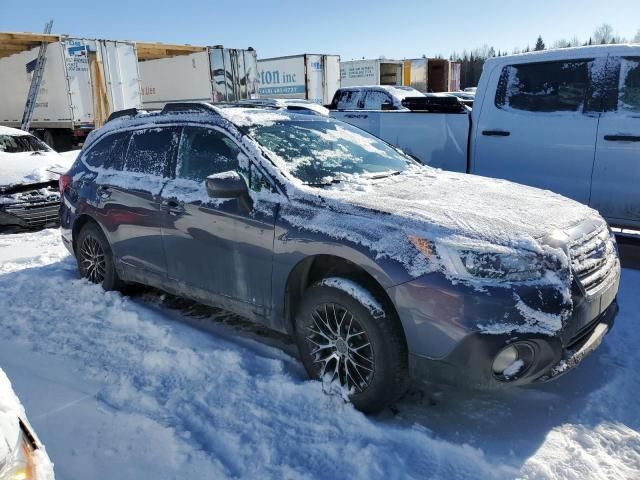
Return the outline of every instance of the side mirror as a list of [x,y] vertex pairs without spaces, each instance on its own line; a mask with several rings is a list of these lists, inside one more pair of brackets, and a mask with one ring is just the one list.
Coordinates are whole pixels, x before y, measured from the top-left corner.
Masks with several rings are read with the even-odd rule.
[[228,171],[211,175],[206,178],[206,187],[209,197],[216,198],[236,198],[240,197],[247,192],[247,187],[243,178],[235,171]]
[[381,110],[396,110],[396,108],[393,104],[393,103],[387,100],[388,101],[384,101],[381,105]]

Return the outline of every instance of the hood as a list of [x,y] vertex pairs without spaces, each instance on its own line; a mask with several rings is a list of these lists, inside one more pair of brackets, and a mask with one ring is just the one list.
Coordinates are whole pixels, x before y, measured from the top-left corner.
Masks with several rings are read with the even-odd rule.
[[377,180],[354,177],[326,189],[298,186],[296,195],[292,195],[292,208],[283,210],[283,218],[300,228],[319,232],[356,243],[371,249],[379,257],[393,258],[403,264],[413,277],[439,268],[433,261],[427,262],[419,255],[408,237],[416,236],[443,246],[488,251],[496,248],[537,252],[549,249],[541,239],[558,231],[566,231],[588,219],[596,226],[605,223],[597,212],[588,207],[554,193],[505,181],[438,170],[427,167],[412,167],[403,173]]
[[340,199],[366,209],[393,215],[403,222],[419,223],[436,233],[443,233],[484,240],[499,245],[511,245],[515,239],[526,237],[539,239],[559,230],[566,231],[587,219],[600,216],[596,211],[584,205],[552,192],[497,179],[444,171],[425,167],[379,180],[339,184],[332,189],[320,192],[321,196],[334,199]]
[[[0,187],[8,187],[16,185],[43,183],[57,179],[60,173],[66,172],[70,167],[72,162],[53,151],[34,153],[30,152],[14,153],[0,153]],[[53,173],[50,170],[57,173]]]

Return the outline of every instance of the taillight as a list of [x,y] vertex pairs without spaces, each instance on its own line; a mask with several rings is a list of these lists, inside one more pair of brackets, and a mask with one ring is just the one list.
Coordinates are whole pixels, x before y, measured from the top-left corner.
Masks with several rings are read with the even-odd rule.
[[69,175],[61,175],[59,178],[59,188],[60,194],[63,194],[67,187],[70,185],[72,181],[72,177]]

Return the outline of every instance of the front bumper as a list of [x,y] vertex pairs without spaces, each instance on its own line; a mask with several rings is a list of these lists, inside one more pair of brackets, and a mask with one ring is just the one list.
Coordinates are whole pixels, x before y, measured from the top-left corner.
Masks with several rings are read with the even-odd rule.
[[49,227],[54,227],[58,225],[59,209],[59,201],[43,201],[41,202],[18,202],[14,203],[0,204],[0,229],[5,230],[28,230],[39,229]]
[[[616,301],[619,279],[619,266],[606,285],[594,295],[586,295],[577,284],[573,287],[571,304],[567,304],[556,288],[539,287],[487,288],[482,291],[452,281],[439,274],[432,274],[386,290],[395,306],[403,326],[408,347],[410,371],[415,380],[474,388],[498,388],[508,385],[518,385],[553,379],[577,365],[598,346],[612,325],[618,310]],[[534,352],[534,361],[508,381],[495,375],[492,369],[493,361],[500,350],[516,342],[522,342]],[[519,301],[537,311],[558,319],[563,312],[570,312],[569,316],[563,318],[561,329],[546,331],[524,317]]]
[[[578,340],[569,347],[563,345],[559,337],[529,334],[521,335],[490,335],[479,333],[469,335],[457,345],[455,349],[444,358],[434,359],[414,354],[409,354],[409,366],[413,379],[423,382],[454,385],[458,387],[490,389],[548,381],[557,378],[578,365],[597,348],[613,325],[619,307],[615,299],[607,309],[589,323]],[[492,363],[497,353],[506,346],[515,342],[524,342],[531,346],[535,352],[534,362],[516,377],[508,381],[492,373]]]

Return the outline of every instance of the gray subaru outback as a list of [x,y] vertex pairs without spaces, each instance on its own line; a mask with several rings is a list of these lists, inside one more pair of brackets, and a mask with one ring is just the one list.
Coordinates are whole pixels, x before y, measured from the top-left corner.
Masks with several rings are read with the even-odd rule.
[[465,387],[499,388],[553,379],[572,368],[599,345],[617,313],[616,299],[620,270],[615,241],[603,219],[592,209],[553,193],[498,180],[436,170],[419,164],[410,156],[362,130],[324,116],[280,106],[250,105],[170,104],[157,113],[131,110],[116,113],[103,127],[91,133],[72,169],[60,179],[61,202],[60,219],[63,242],[77,259],[79,274],[109,290],[137,282],[226,309],[294,337],[308,375],[336,388],[364,412],[375,412],[394,402],[405,390],[409,381],[446,382]]

